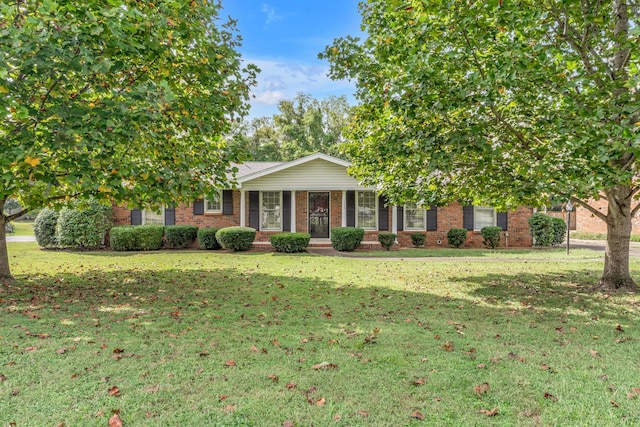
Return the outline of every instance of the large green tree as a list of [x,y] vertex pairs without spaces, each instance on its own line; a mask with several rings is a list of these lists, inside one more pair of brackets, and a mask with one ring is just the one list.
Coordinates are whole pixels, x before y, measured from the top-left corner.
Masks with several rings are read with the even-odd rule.
[[[350,37],[338,39],[321,54],[332,63],[331,77],[355,79],[360,103],[348,132],[349,143],[346,150],[353,160],[352,171],[368,185],[378,185],[393,201],[416,200],[439,205],[456,199],[507,208],[521,204],[540,206],[552,198],[573,199],[607,223],[608,233],[604,272],[599,284],[605,288],[637,288],[629,272],[629,240],[632,216],[638,214],[640,134],[639,72],[640,34],[637,0],[498,0],[476,1],[444,0],[370,0],[359,4],[367,36],[363,41]],[[591,198],[606,198],[609,212],[602,212],[588,205]]]
[[[158,205],[174,202],[213,191],[211,186],[222,185],[233,163],[242,159],[242,152],[226,144],[220,135],[228,131],[233,120],[246,113],[249,90],[255,83],[257,69],[253,66],[242,67],[238,52],[239,38],[232,22],[223,23],[218,20],[219,2],[203,0],[182,1],[86,0],[16,0],[0,3],[0,259],[0,277],[10,277],[4,230],[5,223],[33,208],[74,198],[95,198],[109,202],[127,202],[134,206]],[[16,198],[25,209],[21,212],[6,216],[2,205],[10,198]]]

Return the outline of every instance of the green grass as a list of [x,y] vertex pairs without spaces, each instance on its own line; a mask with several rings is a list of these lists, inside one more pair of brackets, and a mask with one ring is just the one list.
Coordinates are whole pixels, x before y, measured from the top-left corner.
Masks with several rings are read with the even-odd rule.
[[[0,425],[28,426],[105,426],[116,409],[127,426],[179,425],[184,426],[277,426],[288,420],[299,426],[386,426],[409,425],[467,426],[488,425],[513,426],[563,425],[632,426],[640,424],[640,407],[635,389],[640,387],[640,298],[635,295],[605,295],[589,291],[602,270],[602,259],[565,258],[562,253],[545,261],[492,262],[457,259],[380,260],[259,253],[236,254],[207,251],[170,251],[135,253],[41,251],[34,243],[9,243],[9,255],[16,281],[0,287]],[[488,382],[490,391],[477,396],[473,387]],[[479,411],[495,409],[499,414],[490,418]],[[410,417],[416,410],[425,416],[425,420]],[[638,260],[633,259],[632,271],[640,272]],[[324,361],[328,369],[313,369]],[[116,386],[120,396],[109,395]]]
[[[607,238],[606,233],[594,233],[578,231],[570,231],[571,238],[575,239],[590,240],[606,240]],[[633,234],[629,237],[631,242],[640,242],[640,235],[636,234]]]
[[14,233],[9,235],[16,236],[34,236],[33,229],[33,222],[12,221],[11,224],[14,229]]
[[571,249],[570,255],[566,257],[566,248],[547,248],[503,249],[498,249],[494,250],[486,249],[463,249],[465,250],[450,248],[437,249],[429,248],[408,248],[404,249],[385,251],[378,250],[372,251],[358,251],[345,255],[356,257],[395,258],[438,258],[442,257],[451,258],[483,258],[490,261],[495,259],[524,260],[555,260],[566,259],[570,260],[589,259],[596,259],[604,257],[604,252],[587,249]]

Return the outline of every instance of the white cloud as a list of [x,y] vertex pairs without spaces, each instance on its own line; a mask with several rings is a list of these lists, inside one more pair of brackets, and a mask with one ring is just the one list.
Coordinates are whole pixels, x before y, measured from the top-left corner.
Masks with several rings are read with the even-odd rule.
[[278,15],[274,7],[266,3],[262,3],[262,11],[266,16],[266,20],[265,24],[267,25],[273,22],[274,22],[278,21],[282,19],[282,16]]

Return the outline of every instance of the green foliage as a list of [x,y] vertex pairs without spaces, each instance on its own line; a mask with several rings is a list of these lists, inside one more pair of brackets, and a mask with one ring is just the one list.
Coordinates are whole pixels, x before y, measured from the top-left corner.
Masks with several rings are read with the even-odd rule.
[[331,230],[331,241],[333,248],[339,251],[353,252],[360,244],[364,237],[364,229],[353,227],[337,227],[332,229]]
[[558,245],[563,243],[566,237],[567,225],[565,221],[561,218],[556,217],[552,217],[553,235],[553,245]]
[[487,247],[493,249],[498,247],[501,239],[502,231],[501,227],[495,226],[485,226],[479,231],[483,239],[483,244]]
[[228,227],[218,230],[215,237],[222,247],[226,249],[231,249],[234,251],[244,251],[249,250],[256,236],[256,230],[249,227],[244,227],[237,226],[233,227]]
[[77,203],[73,203],[70,207],[63,208],[59,213],[56,228],[56,240],[59,247],[79,249],[95,249],[104,244],[106,234],[112,224],[112,211],[111,206],[101,204],[95,200],[90,200],[81,204]]
[[110,232],[110,244],[112,250],[119,251],[140,251],[157,250],[162,247],[163,239],[164,227],[159,225],[142,225],[140,226],[123,226],[113,227]]
[[270,236],[271,245],[279,252],[289,253],[304,252],[310,241],[311,236],[307,233],[278,233]]
[[198,230],[197,235],[198,242],[201,248],[209,250],[217,250],[222,248],[222,247],[216,238],[216,232],[221,228],[202,228]]
[[534,240],[534,245],[539,246],[548,246],[552,244],[554,239],[554,228],[552,218],[545,214],[540,212],[532,214],[528,221],[531,234]]
[[198,226],[180,225],[174,225],[172,226],[165,226],[164,233],[169,248],[188,248],[196,239],[198,231]]
[[380,242],[381,246],[387,250],[390,250],[397,238],[397,235],[393,233],[384,232],[380,232],[378,235],[378,241]]
[[38,245],[44,248],[52,248],[57,246],[56,229],[59,213],[56,209],[44,208],[40,212],[34,221],[34,234],[38,243]]
[[412,233],[410,236],[412,243],[415,247],[420,247],[424,245],[426,240],[426,235],[422,233]]
[[447,240],[449,245],[455,248],[461,248],[464,244],[467,238],[467,230],[463,228],[451,228],[447,234]]

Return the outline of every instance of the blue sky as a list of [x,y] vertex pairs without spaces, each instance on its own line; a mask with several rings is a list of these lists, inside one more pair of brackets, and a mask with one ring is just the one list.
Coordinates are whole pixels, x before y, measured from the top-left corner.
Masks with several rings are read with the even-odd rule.
[[361,19],[357,7],[358,0],[222,0],[221,18],[231,17],[238,20],[237,26],[243,39],[243,44],[240,51],[245,61],[256,64],[262,71],[258,78],[258,86],[252,91],[255,97],[251,102],[251,117],[269,116],[277,112],[277,102],[283,99],[291,99],[299,92],[310,93],[319,100],[332,95],[346,95],[353,104],[354,85],[346,81],[332,81],[326,76],[330,65],[316,56],[336,38],[348,35],[359,36]]

